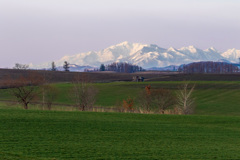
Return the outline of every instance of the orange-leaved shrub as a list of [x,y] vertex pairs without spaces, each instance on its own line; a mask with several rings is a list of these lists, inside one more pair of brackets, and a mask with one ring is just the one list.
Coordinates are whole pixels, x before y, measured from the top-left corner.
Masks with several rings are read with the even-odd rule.
[[133,111],[134,110],[133,106],[134,104],[134,100],[131,98],[129,97],[125,100],[123,100],[123,106],[124,110],[129,111]]

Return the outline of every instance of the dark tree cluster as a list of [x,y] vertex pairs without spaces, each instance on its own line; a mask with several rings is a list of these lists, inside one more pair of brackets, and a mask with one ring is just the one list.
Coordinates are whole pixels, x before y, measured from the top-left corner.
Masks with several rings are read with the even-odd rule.
[[101,64],[100,69],[100,71],[105,71],[105,65],[103,64]]
[[69,71],[70,65],[69,67],[70,64],[66,61],[64,61],[64,66],[63,64],[64,71],[69,72]]
[[124,73],[132,73],[142,71],[144,71],[143,68],[136,65],[131,64],[124,62],[114,62],[114,63],[104,66],[103,64],[101,65],[100,70],[101,71],[105,70],[106,71],[112,71]]
[[238,67],[235,65],[230,63],[222,62],[216,62],[208,61],[206,62],[196,62],[181,66],[180,68],[179,66],[179,71],[185,73],[216,73],[220,74],[225,73],[231,73],[238,72]]
[[15,67],[12,68],[15,69],[24,70],[29,69],[29,65],[25,64],[15,63]]

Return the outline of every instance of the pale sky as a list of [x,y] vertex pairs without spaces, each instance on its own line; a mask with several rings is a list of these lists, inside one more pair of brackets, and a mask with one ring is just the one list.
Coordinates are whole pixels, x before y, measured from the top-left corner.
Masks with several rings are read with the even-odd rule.
[[141,0],[143,1],[135,0],[0,0],[0,67],[13,67],[15,63],[30,64],[28,63],[40,64],[44,62],[49,62],[57,60],[66,55],[72,55],[83,52],[100,50],[123,41],[136,42],[147,44],[156,44],[161,47],[165,48],[172,47],[179,48],[185,46],[193,45],[201,49],[205,49],[213,46],[220,51],[225,51],[232,48],[240,49],[240,0]]

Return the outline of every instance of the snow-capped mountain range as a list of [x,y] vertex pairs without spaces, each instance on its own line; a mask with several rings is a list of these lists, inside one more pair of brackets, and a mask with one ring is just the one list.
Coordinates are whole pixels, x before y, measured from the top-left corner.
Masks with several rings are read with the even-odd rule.
[[[70,56],[65,56],[60,59],[55,61],[56,66],[63,66],[64,60],[71,64],[79,66],[87,66],[98,67],[102,64],[109,64],[113,62],[126,62],[138,65],[144,68],[159,67],[163,67],[171,65],[178,65],[201,61],[222,61],[227,62],[238,63],[240,56],[240,50],[235,49],[230,49],[225,52],[220,52],[216,50],[216,49],[212,47],[205,50],[199,49],[193,46],[183,47],[178,49],[171,47],[167,49],[158,46],[153,44],[148,45],[146,44],[134,43],[130,43],[126,41],[119,44],[111,46],[107,48],[100,51],[92,51],[84,53],[81,53]],[[52,62],[48,62],[40,65],[36,65],[30,64],[30,67],[35,69],[50,68]]]

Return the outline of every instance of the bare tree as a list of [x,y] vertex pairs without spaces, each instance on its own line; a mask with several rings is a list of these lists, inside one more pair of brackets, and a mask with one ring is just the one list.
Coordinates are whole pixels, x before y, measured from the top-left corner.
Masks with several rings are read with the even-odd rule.
[[14,65],[13,69],[18,69],[25,70],[29,68],[29,65],[23,64],[15,63],[15,67]]
[[140,92],[139,99],[138,97],[139,104],[141,108],[142,109],[147,112],[153,111],[157,112],[156,111],[161,113],[164,114],[166,109],[170,108],[172,106],[176,103],[174,94],[173,93],[171,90],[163,89],[162,88],[158,89],[152,89],[150,85],[149,85],[147,86],[146,86],[144,91]]
[[175,97],[172,92],[171,90],[165,89],[160,88],[160,89],[153,90],[151,94],[152,100],[153,105],[157,107],[156,108],[160,111],[160,113],[164,114],[166,109],[167,109],[174,105],[175,103]]
[[147,112],[150,112],[152,108],[152,103],[151,90],[151,86],[149,85],[144,87],[146,88],[145,89],[139,93],[138,101],[140,108]]
[[5,79],[5,87],[6,85],[9,89],[10,94],[14,96],[18,101],[20,103],[23,105],[24,109],[28,109],[28,104],[35,98],[36,98],[39,93],[38,87],[43,81],[43,77],[38,74],[32,72],[26,76],[21,76],[17,78],[13,79],[15,78],[7,77],[9,78]]
[[53,102],[56,98],[57,92],[58,92],[56,87],[52,86],[54,85],[47,84],[45,84],[41,86],[42,98],[43,98],[42,100],[42,104],[47,106],[48,110],[51,110],[51,107]]
[[180,113],[185,114],[192,114],[194,111],[195,104],[195,100],[192,96],[193,90],[194,92],[195,85],[191,86],[190,87],[188,83],[184,83],[179,89],[179,91],[177,93],[177,108]]
[[45,104],[50,111],[51,109],[52,104],[56,97],[57,93],[57,89],[53,84],[52,86],[49,82],[51,81],[52,77],[52,75],[50,74],[44,73],[42,76],[42,82],[40,86],[39,85],[40,89],[40,93],[39,96],[41,96],[40,99],[42,98],[42,106],[45,106]]
[[89,78],[85,75],[87,74],[81,73],[83,74],[77,74],[74,78],[73,83],[73,87],[70,93],[71,93],[71,97],[72,97],[74,101],[76,106],[81,110],[83,111],[88,110],[93,107],[94,104],[96,99],[97,89],[91,84]]
[[48,91],[50,86],[49,82],[51,81],[52,77],[52,75],[45,72],[44,72],[42,76],[42,82],[40,88],[40,90],[42,98],[42,105],[46,105],[45,104],[46,95]]

